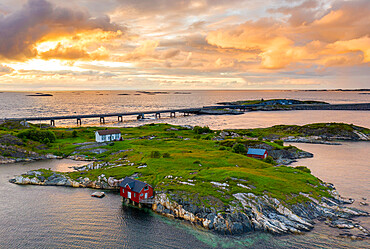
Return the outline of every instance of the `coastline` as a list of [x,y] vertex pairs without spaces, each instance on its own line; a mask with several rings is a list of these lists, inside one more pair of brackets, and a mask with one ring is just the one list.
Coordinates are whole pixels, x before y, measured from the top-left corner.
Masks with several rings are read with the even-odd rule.
[[[153,167],[157,164],[157,170],[169,163],[172,167],[188,157],[183,157],[184,152],[192,154],[191,148],[196,148],[199,160],[187,162],[191,170],[182,172],[183,165],[179,163],[180,167],[162,171],[161,180],[156,182],[156,193],[153,204],[149,207],[154,211],[165,216],[184,220],[222,234],[242,234],[257,231],[262,231],[274,234],[293,234],[302,233],[312,230],[316,220],[325,220],[330,227],[354,229],[360,234],[350,234],[351,239],[365,239],[369,237],[368,230],[350,219],[359,216],[369,216],[368,212],[346,206],[354,201],[341,198],[333,185],[323,182],[312,175],[306,167],[293,168],[278,163],[285,161],[290,164],[289,160],[314,156],[293,146],[284,146],[282,139],[290,131],[296,134],[309,134],[319,127],[325,139],[343,137],[357,141],[367,137],[368,132],[366,128],[343,124],[315,124],[299,127],[281,126],[262,129],[213,131],[206,127],[183,127],[164,124],[151,124],[134,128],[122,128],[124,141],[98,143],[90,141],[92,127],[78,128],[78,130],[49,128],[39,134],[49,135],[54,131],[60,138],[47,146],[42,159],[65,157],[67,150],[69,159],[92,161],[91,163],[74,168],[78,171],[64,173],[47,170],[33,170],[9,180],[12,183],[23,185],[58,186],[98,189],[117,191],[123,175],[135,178],[152,173],[153,169],[146,171],[147,166]],[[233,165],[227,164],[224,172],[233,173],[222,177],[213,176],[212,168],[202,166],[205,164],[218,166],[219,162],[210,164],[205,161],[209,156],[214,158],[232,157]],[[247,159],[245,152],[235,150],[236,143],[245,148],[253,147],[267,150],[276,162],[253,159]],[[148,155],[154,144],[158,150],[163,145],[165,150],[158,153],[161,159]],[[265,169],[263,176],[269,175],[267,183],[272,179],[277,182],[270,186],[260,180],[259,171]],[[6,135],[5,141],[20,144],[22,136]],[[187,149],[176,156],[176,160],[170,155],[175,153],[165,144],[169,144],[172,149],[177,147]],[[137,160],[137,155],[147,155],[146,159]],[[255,171],[255,181],[249,173],[251,169]],[[274,184],[282,185],[281,189],[275,190]],[[22,139],[24,146],[31,141]],[[285,182],[285,177],[296,183]],[[55,150],[59,156],[51,154]],[[33,142],[32,146],[41,147]],[[29,134],[23,131],[19,134]]]
[[[355,208],[348,207],[348,204],[354,203],[353,199],[343,199],[336,190],[333,184],[327,183],[322,183],[322,185],[329,188],[332,198],[323,197],[319,200],[309,197],[309,194],[299,193],[310,200],[303,203],[289,204],[275,198],[272,198],[267,195],[257,196],[251,193],[238,193],[233,195],[242,206],[236,205],[206,208],[198,206],[188,199],[184,199],[179,195],[172,193],[157,193],[154,198],[154,204],[147,207],[155,212],[169,218],[173,218],[187,221],[191,223],[222,234],[240,234],[261,231],[271,233],[276,235],[291,234],[300,234],[308,232],[314,228],[315,222],[319,221],[323,221],[330,227],[341,229],[355,229],[358,234],[348,233],[342,233],[342,237],[347,237],[356,240],[369,239],[370,232],[358,222],[353,221],[353,217],[364,216],[369,216],[369,213]],[[78,182],[66,177],[62,174],[55,173],[46,179],[40,171],[30,171],[26,173],[29,177],[18,176],[9,180],[9,182],[22,185],[58,186],[78,188],[86,188],[115,191],[119,191],[118,185],[120,181],[111,177],[107,179],[104,175],[97,181],[92,181],[88,178],[81,178]]]

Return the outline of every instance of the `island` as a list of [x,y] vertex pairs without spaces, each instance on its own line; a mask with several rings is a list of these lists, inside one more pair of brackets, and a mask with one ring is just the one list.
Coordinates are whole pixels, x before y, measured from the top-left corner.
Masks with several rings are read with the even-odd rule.
[[[246,111],[278,111],[285,110],[283,111],[296,110],[370,110],[370,103],[355,103],[335,104],[331,104],[323,101],[305,100],[305,101],[293,99],[270,99],[266,100],[262,99],[256,100],[245,100],[229,102],[220,102],[216,104],[226,107],[230,109],[238,109]],[[208,109],[219,109],[221,106],[212,106],[210,107],[205,107]]]
[[[264,129],[214,131],[206,127],[177,126],[166,124],[151,124],[135,127],[118,129],[121,133],[120,141],[95,142],[95,131],[105,130],[101,127],[57,128],[51,127],[40,129],[32,124],[8,121],[0,125],[0,153],[2,162],[15,162],[25,160],[37,160],[51,158],[66,158],[89,161],[87,165],[75,168],[73,172],[56,172],[46,169],[36,169],[10,179],[10,183],[49,186],[84,187],[118,192],[120,183],[127,177],[146,183],[154,188],[155,194],[150,204],[143,204],[159,214],[188,221],[196,225],[224,234],[238,234],[256,231],[263,231],[275,234],[300,233],[311,231],[317,219],[325,219],[329,226],[340,228],[352,228],[360,232],[354,238],[363,239],[370,237],[368,230],[350,218],[357,216],[368,216],[369,213],[344,205],[352,203],[352,199],[342,198],[332,184],[324,182],[312,175],[309,169],[303,166],[295,167],[286,166],[293,159],[314,156],[293,146],[286,146],[282,138],[287,137],[320,136],[324,140],[339,134],[355,141],[370,137],[370,129],[347,124],[330,123],[326,124],[313,124],[306,126],[276,126]],[[247,156],[251,148],[265,150],[268,155],[264,160]],[[317,127],[322,127],[321,133],[312,134],[313,131],[321,131]],[[106,131],[100,134],[110,134]]]

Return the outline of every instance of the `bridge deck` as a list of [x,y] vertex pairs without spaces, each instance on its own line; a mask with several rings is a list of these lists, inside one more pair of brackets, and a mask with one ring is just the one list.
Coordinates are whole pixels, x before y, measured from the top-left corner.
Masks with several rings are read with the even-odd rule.
[[[117,116],[120,117],[124,116],[141,115],[151,114],[172,113],[177,113],[175,112],[184,113],[199,113],[203,109],[222,109],[226,108],[233,109],[242,109],[240,110],[255,109],[256,107],[265,106],[262,104],[254,104],[250,105],[239,105],[205,106],[198,108],[172,109],[162,110],[135,112],[112,113],[104,114],[96,114],[74,115],[57,116],[35,117],[13,118],[7,118],[3,120],[18,121],[39,121],[50,120],[75,119],[79,120],[89,118],[101,118]],[[309,104],[289,105],[292,109],[297,110],[370,110],[370,103],[349,103],[347,104]]]

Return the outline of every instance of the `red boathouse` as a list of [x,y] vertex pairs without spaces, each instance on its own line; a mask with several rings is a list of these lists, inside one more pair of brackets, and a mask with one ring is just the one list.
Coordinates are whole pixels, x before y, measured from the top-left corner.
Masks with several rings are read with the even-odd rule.
[[145,199],[152,198],[153,196],[153,187],[148,184],[144,182],[127,177],[119,184],[120,188],[120,195],[125,198],[131,200],[136,203],[140,203],[140,201]]
[[250,157],[262,159],[266,159],[268,155],[267,151],[264,149],[259,149],[249,148],[247,154],[248,157]]

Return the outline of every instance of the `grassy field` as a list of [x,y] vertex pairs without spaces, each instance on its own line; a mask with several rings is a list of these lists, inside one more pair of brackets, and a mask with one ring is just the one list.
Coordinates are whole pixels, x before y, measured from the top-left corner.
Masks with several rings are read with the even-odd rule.
[[[257,195],[266,194],[289,203],[301,202],[305,199],[299,193],[307,193],[316,199],[320,196],[328,196],[327,188],[320,185],[321,181],[309,173],[291,167],[283,166],[276,167],[263,161],[247,157],[243,154],[234,153],[230,148],[222,147],[219,142],[211,139],[220,132],[212,132],[205,134],[197,134],[194,130],[166,124],[152,124],[133,128],[121,128],[123,140],[109,143],[107,145],[84,149],[76,143],[94,142],[94,131],[102,128],[95,127],[71,128],[46,128],[56,135],[56,141],[46,145],[27,139],[23,139],[24,145],[19,147],[44,154],[48,153],[66,156],[73,154],[95,159],[101,162],[109,162],[110,164],[102,168],[88,171],[67,173],[72,179],[87,177],[91,180],[97,179],[99,175],[111,176],[117,179],[137,174],[139,179],[152,185],[156,191],[168,191],[178,193],[184,193],[188,196],[196,198],[206,206],[214,205],[214,199],[224,204],[230,204],[234,199],[231,194],[243,192],[251,192]],[[22,129],[1,129],[0,134],[11,134],[16,136]],[[93,153],[94,149],[104,149],[101,154]],[[215,182],[225,184],[220,187],[210,182]],[[267,142],[277,147],[281,145]],[[231,139],[224,141],[236,142]],[[239,143],[244,139],[238,138]]]

